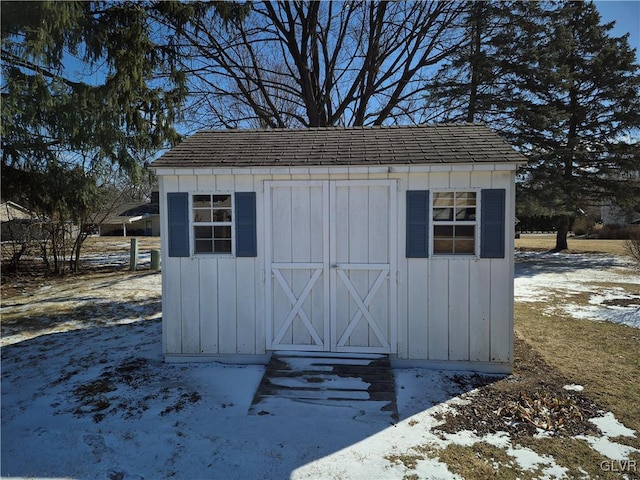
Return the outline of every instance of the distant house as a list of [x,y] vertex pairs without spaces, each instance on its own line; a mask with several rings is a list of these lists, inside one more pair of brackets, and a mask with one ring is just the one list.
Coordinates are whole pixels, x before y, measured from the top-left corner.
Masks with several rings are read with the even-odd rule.
[[152,163],[160,184],[163,278],[163,352],[167,360],[181,361],[206,360],[265,362],[273,350],[288,350],[353,355],[372,353],[390,355],[396,365],[418,365],[509,372],[514,359],[513,304],[515,189],[515,168],[527,160],[482,124],[445,124],[407,127],[329,128],[205,131],[194,134]]
[[157,193],[152,199],[151,203],[130,203],[122,205],[114,213],[107,216],[98,224],[98,235],[103,236],[160,236],[160,219]]
[[600,212],[601,220],[604,225],[614,225],[619,226],[636,225],[640,224],[640,205],[627,209],[611,204],[600,206]]
[[18,204],[11,201],[5,201],[0,203],[1,237],[2,241],[9,241],[26,240],[29,238],[36,238],[40,236],[40,227],[33,228],[35,224],[41,224],[40,220],[28,209]]
[[26,208],[20,205],[10,201],[5,201],[0,204],[0,219],[2,223],[14,220],[31,219],[33,216],[30,211]]

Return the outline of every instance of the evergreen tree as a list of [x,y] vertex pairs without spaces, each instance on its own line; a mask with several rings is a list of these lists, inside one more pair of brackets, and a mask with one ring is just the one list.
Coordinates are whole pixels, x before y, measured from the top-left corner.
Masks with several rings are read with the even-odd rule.
[[60,160],[60,153],[80,152],[93,155],[97,159],[108,159],[133,173],[139,165],[137,153],[155,150],[179,140],[174,126],[187,93],[184,76],[175,66],[170,45],[158,43],[157,26],[149,22],[150,5],[131,1],[114,3],[66,1],[62,2],[2,2],[2,134],[3,166],[25,169],[40,169]]
[[539,40],[544,30],[545,13],[539,2],[504,1],[500,2],[468,2],[463,23],[461,47],[441,65],[430,86],[425,105],[425,117],[439,121],[452,122],[486,122],[499,131],[507,131],[511,123],[511,114],[516,105],[513,94],[522,70],[523,59],[532,44]]
[[556,250],[567,249],[567,234],[576,212],[591,204],[608,200],[624,205],[640,199],[640,184],[637,173],[640,169],[638,135],[640,131],[640,75],[634,52],[629,46],[627,35],[617,38],[609,36],[612,24],[603,24],[593,3],[565,1],[550,13],[545,40],[526,52],[528,60],[516,98],[519,104],[514,113],[515,138],[530,160],[522,175],[521,194],[558,217]]

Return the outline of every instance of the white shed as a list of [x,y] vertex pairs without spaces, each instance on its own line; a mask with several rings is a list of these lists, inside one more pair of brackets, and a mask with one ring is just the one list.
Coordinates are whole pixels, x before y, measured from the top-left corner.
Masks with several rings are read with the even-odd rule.
[[246,362],[267,362],[271,351],[282,350],[389,354],[396,365],[419,365],[510,372],[513,360],[513,260],[515,168],[526,160],[486,126],[478,124],[442,124],[429,126],[199,131],[152,163],[160,183],[163,278],[163,350],[167,361],[223,360]]

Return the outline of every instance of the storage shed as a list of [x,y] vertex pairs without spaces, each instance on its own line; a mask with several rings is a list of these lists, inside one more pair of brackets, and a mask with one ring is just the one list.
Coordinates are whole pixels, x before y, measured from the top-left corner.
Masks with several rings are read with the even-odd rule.
[[526,160],[483,124],[441,124],[424,126],[200,131],[163,155],[150,165],[159,177],[163,274],[163,351],[167,361],[223,360],[245,362],[266,362],[272,350],[389,354],[396,365],[418,365],[509,372],[513,361],[513,260],[515,168]]

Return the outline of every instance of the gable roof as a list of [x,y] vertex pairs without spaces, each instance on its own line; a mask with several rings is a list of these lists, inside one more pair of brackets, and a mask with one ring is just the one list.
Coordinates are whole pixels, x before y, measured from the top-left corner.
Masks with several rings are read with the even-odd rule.
[[151,168],[174,168],[284,166],[383,165],[462,163],[523,163],[527,159],[515,150],[484,124],[435,124],[422,126],[364,127],[341,128],[337,127],[321,127],[301,129],[221,130],[206,130],[198,132],[171,149],[152,163]]
[[122,205],[121,205],[112,213],[105,216],[99,223],[103,225],[120,225],[126,223],[131,223],[153,215],[159,215],[159,205],[151,203],[127,203]]
[[20,220],[31,219],[35,217],[28,209],[14,202],[10,201],[0,203],[0,220],[3,222],[14,220]]

